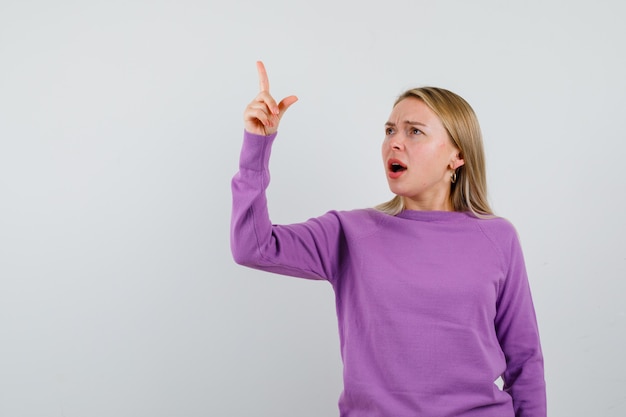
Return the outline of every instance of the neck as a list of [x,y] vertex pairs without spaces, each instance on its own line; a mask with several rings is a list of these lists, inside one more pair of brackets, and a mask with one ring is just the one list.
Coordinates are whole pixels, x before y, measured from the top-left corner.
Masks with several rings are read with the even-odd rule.
[[408,210],[431,211],[454,211],[454,208],[450,198],[449,194],[436,199],[422,199],[406,197],[403,197],[404,207]]

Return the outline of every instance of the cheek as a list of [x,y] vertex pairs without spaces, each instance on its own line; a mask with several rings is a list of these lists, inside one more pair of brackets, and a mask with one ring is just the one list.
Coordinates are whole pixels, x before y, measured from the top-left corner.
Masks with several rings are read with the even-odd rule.
[[450,146],[444,142],[430,148],[426,151],[428,159],[429,159],[434,163],[447,163],[449,159],[451,152]]
[[448,139],[439,144],[438,148],[438,152],[439,152],[447,158],[449,158],[459,152],[458,150],[455,146],[451,141],[452,140]]

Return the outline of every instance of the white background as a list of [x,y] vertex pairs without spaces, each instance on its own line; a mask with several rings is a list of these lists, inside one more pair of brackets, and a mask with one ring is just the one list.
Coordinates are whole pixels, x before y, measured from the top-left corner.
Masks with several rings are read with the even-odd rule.
[[117,416],[334,416],[341,387],[341,367],[332,289],[328,284],[275,276],[235,266],[229,251],[230,179],[236,170],[242,131],[242,109],[257,93],[256,59],[265,60],[275,97],[297,94],[300,99],[285,116],[273,153],[270,207],[274,223],[302,221],[331,209],[367,208],[390,198],[379,154],[384,125],[396,95],[413,86],[434,85],[452,89],[473,104],[485,134],[491,202],[497,213],[515,223],[524,247],[544,348],[551,417],[622,416],[626,403],[626,273],[624,203],[626,56],[625,5],[620,1],[314,1],[72,1],[0,0],[0,416]]

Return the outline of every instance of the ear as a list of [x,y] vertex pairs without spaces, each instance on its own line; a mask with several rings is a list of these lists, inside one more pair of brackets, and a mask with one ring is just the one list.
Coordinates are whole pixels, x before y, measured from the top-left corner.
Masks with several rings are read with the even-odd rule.
[[449,165],[451,170],[455,170],[460,167],[464,165],[464,159],[462,159],[460,152],[458,152],[453,155]]

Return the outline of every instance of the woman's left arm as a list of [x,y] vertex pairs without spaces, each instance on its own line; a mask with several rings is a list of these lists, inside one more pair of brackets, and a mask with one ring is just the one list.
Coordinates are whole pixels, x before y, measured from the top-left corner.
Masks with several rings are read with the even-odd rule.
[[543,357],[540,342],[538,327],[522,250],[516,233],[512,233],[510,240],[503,249],[504,255],[508,265],[506,277],[499,291],[495,324],[497,336],[506,358],[507,368],[502,377],[504,381],[504,390],[512,396],[516,417],[545,417],[547,412]]

